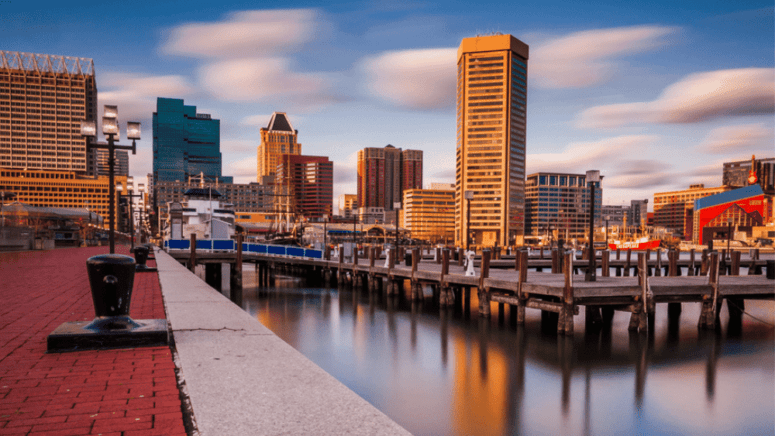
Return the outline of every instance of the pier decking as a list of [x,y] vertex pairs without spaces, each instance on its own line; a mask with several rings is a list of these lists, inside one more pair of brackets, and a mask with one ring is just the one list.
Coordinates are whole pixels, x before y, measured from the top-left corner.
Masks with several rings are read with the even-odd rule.
[[[660,254],[651,259],[648,252],[625,252],[623,258],[611,261],[609,251],[602,252],[598,265],[602,265],[603,273],[594,281],[585,281],[584,271],[588,261],[576,261],[571,252],[549,252],[551,259],[529,258],[526,251],[518,251],[513,260],[492,260],[490,251],[484,251],[482,257],[467,274],[461,262],[450,262],[450,251],[436,252],[436,260],[422,258],[418,249],[413,249],[411,266],[403,266],[392,259],[379,258],[378,248],[367,249],[368,258],[352,257],[348,260],[323,254],[322,258],[306,257],[302,248],[299,255],[268,254],[278,249],[263,249],[262,253],[239,250],[248,244],[235,244],[236,251],[208,252],[185,250],[169,250],[172,257],[190,266],[194,264],[232,263],[234,274],[241,273],[241,263],[255,263],[262,283],[281,269],[298,269],[307,275],[315,273],[329,279],[336,277],[339,283],[375,290],[383,289],[389,294],[397,294],[404,281],[410,281],[412,299],[423,299],[422,286],[430,286],[441,306],[452,305],[469,296],[473,287],[479,294],[479,315],[490,316],[490,302],[513,306],[517,311],[517,323],[524,322],[524,310],[528,308],[556,314],[558,333],[573,334],[575,317],[582,305],[588,312],[587,320],[610,319],[614,310],[631,313],[630,330],[646,331],[653,322],[655,304],[664,303],[671,304],[671,311],[680,311],[680,303],[701,303],[703,308],[698,324],[701,328],[714,328],[723,301],[727,299],[731,316],[741,316],[745,299],[775,299],[775,281],[761,274],[767,262],[755,256],[743,260],[740,252],[733,252],[728,265],[715,251],[680,261],[673,251],[665,261]],[[741,266],[749,267],[749,275],[739,276]],[[619,277],[609,277],[612,268]],[[681,268],[686,268],[686,275],[681,275]]]

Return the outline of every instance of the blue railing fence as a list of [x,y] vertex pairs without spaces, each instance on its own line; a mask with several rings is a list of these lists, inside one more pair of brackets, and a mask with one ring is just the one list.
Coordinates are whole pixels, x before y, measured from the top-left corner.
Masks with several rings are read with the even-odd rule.
[[[323,255],[322,250],[316,250],[293,246],[276,245],[268,244],[261,244],[242,242],[242,249],[243,253],[252,253],[266,255],[315,259],[322,259]],[[237,248],[236,241],[230,239],[202,240],[196,239],[196,250],[205,250],[221,252],[236,252]],[[191,246],[191,241],[186,239],[170,239],[164,241],[164,250],[190,250]]]

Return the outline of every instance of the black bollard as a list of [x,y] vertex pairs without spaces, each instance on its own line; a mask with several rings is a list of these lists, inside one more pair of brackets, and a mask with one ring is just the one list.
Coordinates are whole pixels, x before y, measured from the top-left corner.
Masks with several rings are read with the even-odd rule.
[[136,263],[130,256],[109,254],[90,257],[87,261],[87,269],[96,318],[92,321],[68,322],[61,325],[47,337],[48,352],[55,352],[165,345],[169,343],[166,320],[133,320],[129,315]]
[[136,266],[136,272],[155,272],[158,270],[155,268],[151,268],[146,265],[149,255],[149,248],[146,246],[136,246],[133,250],[135,258]]

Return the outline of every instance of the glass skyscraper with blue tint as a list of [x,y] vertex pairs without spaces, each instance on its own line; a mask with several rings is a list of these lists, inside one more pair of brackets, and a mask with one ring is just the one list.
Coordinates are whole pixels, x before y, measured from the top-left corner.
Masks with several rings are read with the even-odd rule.
[[188,181],[189,176],[198,176],[202,173],[207,180],[231,183],[232,177],[221,177],[222,159],[220,148],[220,120],[212,119],[209,114],[197,114],[195,106],[184,105],[183,99],[157,98],[157,110],[153,114],[153,177],[155,181]]

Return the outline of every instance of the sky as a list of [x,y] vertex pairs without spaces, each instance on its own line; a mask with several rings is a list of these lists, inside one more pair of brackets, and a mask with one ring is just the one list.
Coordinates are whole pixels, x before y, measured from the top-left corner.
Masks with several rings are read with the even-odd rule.
[[141,183],[152,168],[152,117],[157,97],[179,98],[220,120],[223,173],[241,183],[255,181],[259,129],[266,126],[273,111],[286,112],[298,133],[303,155],[328,156],[334,163],[334,205],[342,193],[356,193],[356,156],[359,149],[389,145],[424,151],[424,185],[434,182],[455,183],[455,92],[456,52],[462,38],[499,33],[511,34],[528,44],[527,174],[542,171],[583,173],[594,168],[602,172],[604,204],[628,204],[633,199],[649,199],[650,210],[654,193],[688,188],[690,184],[721,185],[722,163],[775,155],[775,27],[772,1],[652,1],[648,2],[594,1],[491,2],[433,1],[252,2],[206,1],[60,2],[0,1],[0,50],[92,58],[95,64],[99,105],[118,104],[120,122],[141,121],[144,133],[136,155],[130,157],[130,173]]

